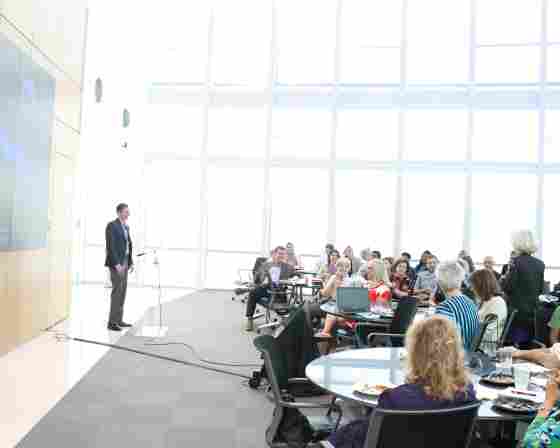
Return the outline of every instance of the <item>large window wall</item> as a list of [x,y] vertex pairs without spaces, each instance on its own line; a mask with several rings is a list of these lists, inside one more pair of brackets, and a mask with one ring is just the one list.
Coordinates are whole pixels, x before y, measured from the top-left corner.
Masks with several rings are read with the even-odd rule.
[[[142,187],[132,192],[141,219],[132,222],[138,246],[161,251],[162,281],[167,286],[230,287],[239,267],[251,267],[255,257],[291,240],[310,267],[327,241],[359,250],[367,246],[391,255],[407,250],[416,255],[428,248],[443,258],[453,257],[462,249],[470,250],[476,262],[491,254],[500,262],[508,261],[510,231],[524,226],[533,229],[541,242],[540,254],[550,268],[546,276],[555,281],[560,279],[557,245],[555,194],[560,184],[560,34],[552,17],[560,17],[560,0],[249,0],[180,3],[163,0],[157,11],[137,9],[137,43],[145,42],[145,65],[137,68],[145,73],[147,92],[132,130],[135,146],[130,149],[144,158],[137,172]],[[97,213],[86,214],[86,253],[100,252],[100,208],[112,211],[115,190],[93,193]],[[141,284],[154,284],[155,278],[148,268],[135,279]],[[146,23],[154,32],[143,38]]]

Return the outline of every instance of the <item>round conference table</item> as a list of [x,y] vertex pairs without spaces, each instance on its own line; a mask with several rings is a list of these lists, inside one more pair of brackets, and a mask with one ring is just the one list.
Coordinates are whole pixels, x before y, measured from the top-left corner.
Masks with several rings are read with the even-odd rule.
[[[350,314],[342,312],[337,309],[336,302],[331,300],[322,304],[320,308],[324,313],[351,320],[358,322],[365,322],[388,326],[390,325],[395,311],[385,314],[381,314],[373,312],[357,313]],[[433,314],[435,307],[418,308],[414,319],[422,319]]]
[[[354,384],[366,381],[370,384],[385,384],[400,385],[404,383],[405,375],[403,353],[403,348],[368,348],[343,351],[320,357],[309,364],[306,369],[306,376],[316,385],[338,397],[356,402],[371,408],[377,407],[377,398],[354,393],[353,388]],[[491,400],[483,400],[479,410],[478,420],[505,421],[531,421],[535,415],[506,413],[493,409]],[[472,377],[478,394],[481,389],[501,390],[477,384],[480,376],[473,372]],[[483,368],[486,372],[494,368],[487,360],[479,364],[485,364]]]

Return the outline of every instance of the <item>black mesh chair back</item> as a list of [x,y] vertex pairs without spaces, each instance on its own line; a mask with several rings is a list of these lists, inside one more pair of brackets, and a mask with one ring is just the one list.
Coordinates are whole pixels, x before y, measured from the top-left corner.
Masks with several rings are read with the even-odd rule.
[[480,402],[475,402],[462,406],[453,408],[434,410],[408,411],[376,409],[371,416],[365,448],[394,448],[401,447],[430,448],[455,448],[468,447],[471,440]]
[[394,334],[405,334],[413,320],[417,310],[417,306],[418,302],[416,298],[407,296],[408,297],[402,297],[399,301],[393,318],[390,327],[390,332]]
[[495,314],[488,314],[485,318],[483,322],[481,323],[480,328],[478,333],[472,342],[471,349],[472,352],[477,352],[481,351],[481,345],[487,332],[489,325],[498,321],[498,316]]
[[287,360],[284,352],[275,338],[270,335],[263,335],[254,339],[254,345],[262,354],[264,359],[264,363],[267,375],[276,402],[281,402],[281,391],[286,389],[288,385],[289,375]]
[[[297,401],[289,388],[290,383],[310,382],[305,378],[290,378],[288,365],[285,355],[286,351],[278,340],[269,335],[256,337],[253,344],[262,353],[268,378],[273,394],[275,405],[272,420],[265,433],[266,444],[272,448],[288,448],[296,446],[320,446],[315,444],[301,443],[301,437],[306,438],[306,434],[314,442],[326,439],[326,437],[338,428],[342,415],[341,407],[333,401],[327,403]],[[314,415],[305,417],[298,409],[322,409],[326,412],[325,416]],[[294,439],[294,430],[296,433],[298,441],[288,439]]]
[[[418,302],[416,298],[407,296],[408,297],[402,297],[399,301],[393,318],[390,325],[389,332],[393,334],[398,334],[405,335],[416,314]],[[391,345],[394,347],[402,347],[404,343],[404,338],[391,338]]]
[[514,320],[518,310],[514,309],[513,309],[509,315],[505,325],[498,341],[498,345],[497,348],[500,348],[504,346],[509,335],[513,320]]
[[363,346],[366,340],[369,347],[379,347],[383,346],[400,347],[404,347],[404,337],[416,314],[418,305],[418,300],[414,297],[407,296],[399,299],[398,304],[393,317],[388,328],[384,328],[377,324],[365,323],[359,323],[355,330],[358,346]]

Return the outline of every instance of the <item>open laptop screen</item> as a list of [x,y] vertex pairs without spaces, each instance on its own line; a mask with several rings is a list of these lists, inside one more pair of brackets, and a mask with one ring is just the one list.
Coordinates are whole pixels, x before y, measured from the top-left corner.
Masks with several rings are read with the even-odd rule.
[[369,311],[369,304],[368,289],[359,287],[338,287],[336,295],[336,302],[338,311],[343,312],[353,313]]

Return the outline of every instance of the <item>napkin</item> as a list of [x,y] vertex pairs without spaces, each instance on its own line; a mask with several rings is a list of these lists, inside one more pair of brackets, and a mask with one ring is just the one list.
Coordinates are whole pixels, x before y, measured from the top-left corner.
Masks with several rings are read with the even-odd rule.
[[532,363],[526,362],[522,363],[517,363],[513,364],[513,368],[520,367],[528,371],[532,374],[547,373],[551,370],[540,365]]
[[482,400],[488,400],[492,401],[498,398],[500,391],[495,389],[484,386],[485,385],[478,384],[476,387],[476,393],[477,399]]
[[520,389],[513,388],[509,388],[499,393],[499,397],[518,399],[526,400],[527,401],[531,401],[535,403],[543,403],[545,398],[544,391],[528,391]]

